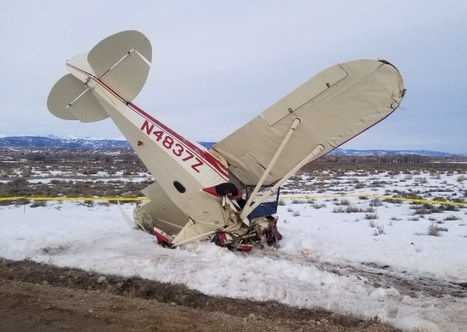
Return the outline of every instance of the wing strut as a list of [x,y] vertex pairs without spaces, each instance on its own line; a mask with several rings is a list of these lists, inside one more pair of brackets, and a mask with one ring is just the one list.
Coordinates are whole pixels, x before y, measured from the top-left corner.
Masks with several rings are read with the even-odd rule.
[[291,170],[271,188],[266,192],[256,201],[252,205],[248,206],[246,204],[240,216],[244,222],[249,224],[248,218],[245,217],[258,206],[283,184],[286,181],[297,172],[297,171],[308,163],[316,156],[324,150],[324,146],[320,144],[315,147],[311,153],[307,156]]
[[292,135],[297,128],[300,122],[300,118],[295,118],[280,145],[263,174],[259,181],[255,187],[246,204],[243,210],[240,215],[240,219],[241,219],[249,225],[249,220],[245,217],[255,208],[251,208],[250,206],[256,197],[258,192],[262,186],[269,173],[274,166],[285,147],[289,140]]

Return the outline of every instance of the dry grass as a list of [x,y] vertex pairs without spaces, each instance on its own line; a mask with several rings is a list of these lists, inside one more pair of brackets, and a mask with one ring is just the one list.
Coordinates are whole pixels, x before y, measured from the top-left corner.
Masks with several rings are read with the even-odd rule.
[[448,230],[447,228],[439,226],[437,223],[433,223],[428,227],[428,231],[427,234],[431,236],[440,236],[440,232],[447,232]]
[[450,215],[448,216],[442,220],[449,221],[454,221],[462,219],[454,215]]
[[45,202],[47,201],[34,201],[30,206],[31,208],[40,207],[45,207],[47,203]]
[[333,213],[353,213],[364,212],[364,210],[358,207],[351,205],[347,205],[349,206],[340,206],[333,209]]

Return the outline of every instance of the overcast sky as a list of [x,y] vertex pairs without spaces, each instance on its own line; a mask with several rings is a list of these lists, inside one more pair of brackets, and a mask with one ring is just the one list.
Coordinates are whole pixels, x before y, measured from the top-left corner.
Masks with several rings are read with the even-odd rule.
[[108,35],[124,30],[135,29],[144,33],[153,45],[153,63],[146,86],[135,100],[136,104],[187,137],[197,140],[218,141],[254,117],[289,92],[322,70],[337,63],[360,58],[384,58],[396,65],[402,74],[408,91],[400,108],[387,119],[342,147],[364,149],[428,149],[459,153],[467,153],[467,1],[167,1],[14,1],[0,0],[0,31],[2,44],[1,61],[0,95],[3,104],[0,117],[0,135],[50,135],[107,138],[123,138],[110,119],[90,124],[57,119],[48,112],[46,105],[47,96],[54,83],[66,73],[64,64],[66,59],[88,50]]

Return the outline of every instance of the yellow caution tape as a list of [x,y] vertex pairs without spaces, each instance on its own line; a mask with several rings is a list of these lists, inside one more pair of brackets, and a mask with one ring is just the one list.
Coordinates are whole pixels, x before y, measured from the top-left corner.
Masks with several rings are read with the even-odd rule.
[[[341,194],[339,195],[280,195],[280,199],[315,199],[334,198],[357,197],[364,197],[378,199],[383,199],[399,201],[406,201],[418,203],[424,203],[448,205],[467,206],[467,202],[461,202],[437,200],[431,200],[415,198],[410,198],[389,196],[362,194]],[[65,197],[59,196],[55,197],[45,196],[12,196],[8,197],[0,197],[0,201],[4,201],[19,200],[23,199],[39,201],[124,201],[128,202],[137,201],[145,201],[149,199],[145,197],[99,197],[95,196],[91,197]]]

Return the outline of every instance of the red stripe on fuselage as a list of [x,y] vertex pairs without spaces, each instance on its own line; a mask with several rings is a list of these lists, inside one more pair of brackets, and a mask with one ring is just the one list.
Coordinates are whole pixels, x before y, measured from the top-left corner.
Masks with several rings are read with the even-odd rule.
[[207,151],[201,149],[190,141],[186,139],[159,121],[131,102],[128,102],[110,87],[93,75],[77,67],[67,63],[67,65],[88,76],[92,79],[101,85],[129,107],[131,109],[143,117],[150,121],[161,129],[165,131],[174,136],[180,143],[184,145],[191,150],[199,157],[206,161],[209,166],[226,180],[228,180],[229,176],[226,168],[217,158],[212,155]]
[[128,106],[135,110],[137,112],[145,117],[156,125],[170,134],[176,137],[181,143],[190,148],[193,152],[206,161],[211,165],[215,167],[217,171],[221,172],[224,176],[228,178],[228,174],[223,164],[216,158],[208,152],[201,149],[195,145],[190,141],[186,139],[159,121],[154,118],[143,110],[137,106],[130,102],[129,101]]

